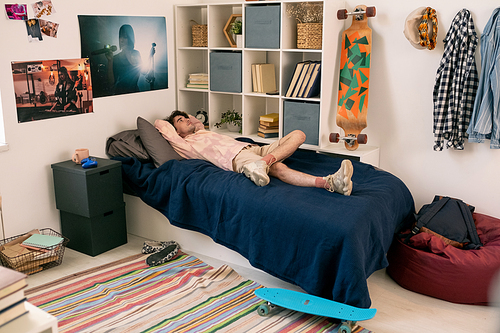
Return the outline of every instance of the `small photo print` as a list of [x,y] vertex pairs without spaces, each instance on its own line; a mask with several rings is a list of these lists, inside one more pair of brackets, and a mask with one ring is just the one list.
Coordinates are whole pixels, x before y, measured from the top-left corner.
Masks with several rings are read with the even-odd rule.
[[49,37],[57,38],[57,34],[59,26],[59,24],[57,23],[41,19],[39,19],[39,23],[42,34]]
[[44,0],[46,1],[38,1],[32,4],[33,11],[36,18],[39,18],[43,16],[49,16],[55,13],[57,13],[56,12],[52,4],[52,1],[48,0]]
[[30,19],[25,21],[27,30],[28,38],[29,42],[39,41],[43,41],[42,34],[40,28],[39,20],[37,19]]
[[14,20],[27,20],[28,17],[27,12],[27,5],[25,4],[5,4],[5,7],[6,13],[9,19]]

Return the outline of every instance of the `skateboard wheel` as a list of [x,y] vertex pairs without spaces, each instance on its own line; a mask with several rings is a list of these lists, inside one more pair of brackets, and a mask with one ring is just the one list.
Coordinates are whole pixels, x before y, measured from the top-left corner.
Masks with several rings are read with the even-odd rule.
[[366,10],[366,16],[369,17],[375,17],[376,15],[376,7],[372,6],[371,7],[367,7]]
[[348,15],[348,13],[346,9],[341,9],[337,11],[337,17],[340,21],[341,20],[347,19]]
[[366,144],[367,142],[367,135],[365,134],[360,134],[357,136],[357,140],[359,144]]
[[330,133],[329,137],[329,141],[334,143],[338,143],[339,141],[340,136],[339,133]]
[[343,324],[339,327],[338,332],[339,333],[351,333],[351,329],[348,325],[344,324]]
[[265,317],[263,316],[268,316],[270,311],[270,308],[268,304],[262,304],[258,307],[257,311],[259,315]]

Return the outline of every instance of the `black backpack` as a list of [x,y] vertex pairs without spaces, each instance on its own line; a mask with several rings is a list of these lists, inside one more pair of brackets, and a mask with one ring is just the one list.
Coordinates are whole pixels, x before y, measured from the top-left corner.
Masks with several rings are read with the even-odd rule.
[[474,222],[472,214],[475,208],[466,204],[461,200],[448,197],[435,196],[433,202],[422,207],[417,215],[415,214],[416,221],[410,234],[406,239],[406,242],[414,235],[420,232],[426,232],[438,236],[446,243],[459,248],[470,249],[477,249],[482,246]]

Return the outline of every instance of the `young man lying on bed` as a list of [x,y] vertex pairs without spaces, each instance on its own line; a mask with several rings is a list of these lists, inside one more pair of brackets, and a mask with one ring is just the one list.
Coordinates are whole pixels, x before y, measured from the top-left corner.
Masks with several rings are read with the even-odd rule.
[[270,145],[260,146],[238,141],[230,137],[206,130],[201,122],[193,116],[181,111],[174,111],[166,120],[155,120],[155,126],[163,136],[171,145],[178,154],[187,159],[204,159],[223,169],[245,174],[249,178],[258,186],[265,186],[270,182],[269,175],[289,184],[298,186],[323,188],[331,192],[337,192],[344,195],[350,195],[352,188],[351,177],[353,173],[352,163],[348,160],[343,161],[338,171],[325,177],[317,177],[291,169],[281,162],[294,153],[305,140],[306,136],[302,131],[296,130]]

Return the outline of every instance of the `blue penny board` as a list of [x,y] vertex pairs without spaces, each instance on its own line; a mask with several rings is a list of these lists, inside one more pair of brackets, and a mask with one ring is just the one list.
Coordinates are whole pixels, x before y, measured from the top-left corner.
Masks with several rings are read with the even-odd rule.
[[377,311],[376,309],[369,309],[359,308],[319,297],[295,291],[277,288],[263,288],[255,290],[255,295],[275,305],[289,309],[310,314],[343,320],[356,321],[368,320],[374,317]]

